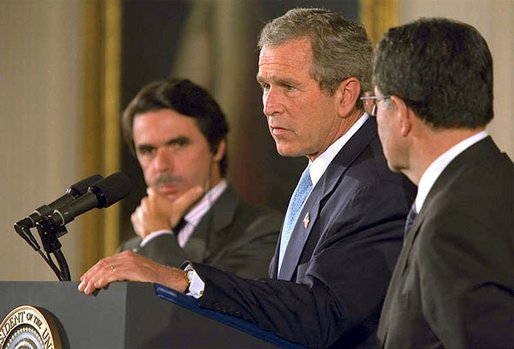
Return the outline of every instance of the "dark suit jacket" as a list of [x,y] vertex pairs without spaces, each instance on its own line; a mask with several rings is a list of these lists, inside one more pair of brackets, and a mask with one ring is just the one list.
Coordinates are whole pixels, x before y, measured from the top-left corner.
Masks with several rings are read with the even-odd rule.
[[513,220],[514,174],[512,162],[506,155],[501,153],[489,136],[470,147],[454,159],[441,174],[432,187],[407,237],[389,289],[380,322],[379,335],[383,348],[514,348],[514,227]]
[[[216,310],[243,318],[290,341],[314,348],[371,348],[376,346],[375,332],[381,307],[394,265],[402,245],[404,220],[414,197],[414,188],[403,175],[391,173],[388,169],[377,134],[375,118],[370,118],[338,153],[314,188],[306,202],[292,236],[282,267],[282,272],[278,281],[276,271],[277,252],[271,265],[271,279],[244,280],[204,265],[194,264],[194,268],[205,282],[205,291],[200,300],[202,307]],[[304,222],[309,212],[308,224],[305,228]]]
[[172,266],[179,266],[186,260],[205,263],[247,278],[257,278],[266,276],[269,263],[272,257],[283,218],[282,214],[267,208],[250,204],[241,200],[231,186],[228,186],[211,208],[201,220],[183,249],[178,244],[176,237],[170,234],[161,235],[148,242],[143,248],[139,248],[140,238],[136,237],[131,239],[120,246],[120,250],[136,249],[138,253],[160,263]]

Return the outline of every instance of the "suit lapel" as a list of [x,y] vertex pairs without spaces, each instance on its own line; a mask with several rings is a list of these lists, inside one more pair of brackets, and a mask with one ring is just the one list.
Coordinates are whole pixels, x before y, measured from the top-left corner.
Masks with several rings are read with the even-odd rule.
[[[306,242],[317,220],[324,198],[330,195],[353,162],[377,135],[376,126],[376,120],[370,117],[338,153],[327,168],[325,172],[311,192],[299,216],[284,256],[280,270],[278,274],[278,279],[291,280],[297,267]],[[328,227],[320,227],[320,229],[325,229]],[[273,262],[277,260],[276,254]],[[271,268],[272,272],[277,269]]]
[[403,275],[406,269],[408,258],[414,242],[420,230],[421,225],[425,218],[425,213],[427,212],[426,207],[429,202],[426,202],[421,211],[417,216],[405,238],[404,246],[403,247],[397,263],[397,267],[400,271],[399,276]]
[[450,185],[459,175],[459,171],[465,171],[469,164],[486,159],[493,154],[499,154],[499,150],[490,137],[487,137],[482,140],[474,144],[452,160],[439,176],[430,190],[427,196],[420,212],[416,218],[406,238],[405,243],[397,264],[400,271],[400,275],[404,275],[411,250],[427,214],[431,209],[432,202],[437,194],[443,191],[447,191],[446,187]]
[[294,229],[283,259],[281,267],[279,272],[278,279],[291,280],[306,241],[310,233],[318,215],[320,202],[319,198],[323,195],[321,186],[317,185],[310,194],[301,212]]
[[390,317],[396,310],[391,308],[395,298],[398,297],[400,291],[403,286],[402,279],[407,269],[407,266],[415,240],[420,233],[422,226],[429,211],[436,209],[438,207],[432,207],[433,203],[437,196],[443,193],[451,193],[451,189],[447,188],[454,181],[459,181],[459,172],[465,172],[470,164],[487,159],[500,153],[500,151],[493,141],[491,137],[487,137],[473,145],[460,154],[452,161],[448,165],[443,171],[430,190],[420,212],[416,218],[407,236],[392,277],[387,295],[385,300],[379,328],[379,337],[382,338],[383,347],[387,342],[387,338],[390,322]]
[[211,236],[222,230],[231,224],[233,220],[236,208],[240,200],[230,185],[227,188],[216,201],[211,208],[201,219],[198,225],[184,247],[185,252],[189,257],[191,261],[202,262],[209,257],[211,252],[209,242]]

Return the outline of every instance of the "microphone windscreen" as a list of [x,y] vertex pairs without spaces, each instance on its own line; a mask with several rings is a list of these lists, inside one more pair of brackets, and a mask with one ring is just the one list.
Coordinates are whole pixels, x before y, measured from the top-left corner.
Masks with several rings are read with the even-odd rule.
[[[103,176],[97,174],[86,178],[70,186],[67,191],[69,193],[76,198],[80,197],[82,195],[87,192],[88,188],[93,185],[97,182],[103,179]],[[53,208],[57,208],[59,207],[55,207]]]
[[117,172],[107,177],[91,186],[89,190],[97,195],[101,201],[98,206],[98,208],[103,208],[108,207],[113,204],[117,202],[128,195],[130,192],[132,184],[128,176],[121,172]]

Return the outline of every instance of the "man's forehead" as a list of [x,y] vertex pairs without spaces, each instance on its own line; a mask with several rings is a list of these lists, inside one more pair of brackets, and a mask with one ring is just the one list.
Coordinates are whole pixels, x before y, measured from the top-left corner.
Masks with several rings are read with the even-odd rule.
[[296,61],[301,60],[310,59],[312,55],[311,44],[309,38],[297,38],[275,45],[266,45],[261,48],[259,55],[259,65],[264,64],[268,64],[274,60],[289,61]]

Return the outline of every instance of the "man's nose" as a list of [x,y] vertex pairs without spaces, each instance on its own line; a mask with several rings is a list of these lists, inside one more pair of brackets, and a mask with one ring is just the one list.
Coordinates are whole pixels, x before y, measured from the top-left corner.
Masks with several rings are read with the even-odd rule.
[[165,147],[159,147],[156,151],[156,152],[155,156],[153,160],[153,164],[156,170],[160,172],[166,171],[172,169],[173,167],[173,160],[172,155],[169,150]]
[[267,92],[263,94],[263,112],[266,116],[270,116],[278,114],[283,111],[283,104],[281,103],[280,96],[278,92],[275,88],[270,88]]

